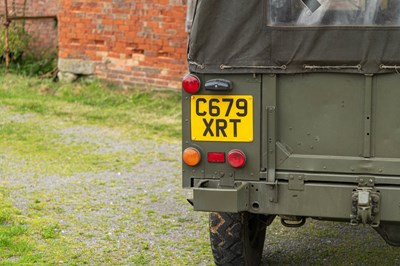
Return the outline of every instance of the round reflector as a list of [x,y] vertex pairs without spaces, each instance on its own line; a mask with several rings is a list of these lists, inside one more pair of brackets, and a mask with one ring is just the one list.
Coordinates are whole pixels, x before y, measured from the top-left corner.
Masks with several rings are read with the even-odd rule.
[[193,94],[197,92],[200,88],[200,81],[198,77],[192,74],[189,74],[185,76],[182,82],[182,86],[184,90],[188,93]]
[[195,166],[200,162],[201,158],[200,152],[195,148],[192,147],[186,148],[183,153],[183,162],[189,166]]
[[246,159],[245,154],[241,151],[236,149],[231,151],[228,154],[227,159],[230,165],[235,168],[239,168],[243,167],[246,161]]

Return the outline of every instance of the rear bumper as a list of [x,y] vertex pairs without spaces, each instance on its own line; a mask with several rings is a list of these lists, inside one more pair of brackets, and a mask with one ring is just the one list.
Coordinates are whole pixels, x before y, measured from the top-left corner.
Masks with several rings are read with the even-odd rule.
[[[352,195],[354,190],[358,188],[357,184],[330,183],[314,182],[305,182],[300,186],[289,185],[289,181],[281,181],[274,184],[268,184],[264,182],[235,182],[234,188],[225,188],[220,186],[217,180],[203,181],[197,183],[202,185],[193,189],[193,201],[195,210],[200,211],[237,212],[245,211],[273,215],[285,215],[311,217],[327,220],[337,220],[350,221],[350,217],[352,213]],[[400,186],[378,185],[373,188],[380,193],[380,221],[385,222],[400,222]]]
[[198,188],[194,188],[193,193],[194,198],[193,203],[194,209],[198,211],[211,211],[232,212],[236,212],[245,211],[249,210],[249,190],[250,184],[246,182],[242,183],[237,183],[237,186],[234,188],[204,188],[202,187]]

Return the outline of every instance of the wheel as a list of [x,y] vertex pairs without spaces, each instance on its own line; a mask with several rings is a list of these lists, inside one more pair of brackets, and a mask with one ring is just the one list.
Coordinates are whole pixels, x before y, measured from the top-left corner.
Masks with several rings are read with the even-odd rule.
[[209,216],[211,246],[214,258],[215,265],[244,265],[248,266],[259,265],[261,260],[267,226],[271,223],[274,217],[273,217],[245,212],[237,213],[213,212]]

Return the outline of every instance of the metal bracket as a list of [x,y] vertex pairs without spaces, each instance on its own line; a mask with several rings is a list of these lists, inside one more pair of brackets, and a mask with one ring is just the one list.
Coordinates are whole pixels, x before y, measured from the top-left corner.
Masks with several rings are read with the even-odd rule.
[[357,177],[356,180],[358,182],[358,186],[361,187],[374,187],[375,183],[375,177],[361,176],[359,177]]
[[276,182],[267,182],[266,184],[268,188],[268,194],[267,192],[269,202],[277,203],[278,201],[278,181],[274,181]]
[[267,178],[268,182],[273,182],[275,181],[276,169],[276,110],[275,106],[268,106],[267,109],[267,133],[268,137],[267,144],[267,161],[268,173]]
[[[278,181],[276,180],[273,182],[265,182],[265,183],[267,187],[267,194],[269,202],[277,203],[278,201]],[[260,177],[265,179],[266,181],[267,179],[268,173],[266,172],[260,172]]]
[[268,173],[265,171],[261,171],[260,174],[260,180],[267,180]]
[[226,173],[220,172],[218,177],[220,178],[220,186],[223,187],[234,187],[235,182],[234,177],[234,173]]
[[352,196],[352,212],[350,216],[351,219],[349,224],[354,225],[362,224],[364,225],[368,224],[374,227],[378,227],[380,223],[380,192],[371,187],[360,187],[353,191]]
[[304,182],[305,178],[303,174],[293,174],[289,175],[288,189],[290,190],[294,190],[303,191],[304,189]]
[[200,180],[194,187],[196,188],[207,187],[207,186],[209,182],[209,180]]

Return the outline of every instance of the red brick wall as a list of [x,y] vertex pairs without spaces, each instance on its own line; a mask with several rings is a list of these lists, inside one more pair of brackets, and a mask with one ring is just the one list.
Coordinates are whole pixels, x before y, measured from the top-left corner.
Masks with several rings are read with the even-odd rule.
[[186,61],[186,37],[185,28],[186,0],[98,0],[94,1],[84,0],[61,0],[59,16],[59,59],[65,61],[78,59],[88,62],[94,63],[94,71],[97,77],[126,85],[137,84],[143,84],[162,87],[179,88],[181,79],[187,70]]
[[[45,53],[55,52],[58,44],[57,32],[57,24],[55,19],[41,19],[39,20],[26,20],[25,24],[25,28],[31,37],[30,42],[30,47],[29,52],[33,52],[37,55],[41,55]],[[8,8],[10,16],[21,16],[25,14],[27,16],[57,16],[59,9],[59,0],[27,0],[25,12],[24,11],[24,0],[8,0]],[[3,16],[4,13],[4,1],[0,1],[0,11]],[[18,23],[17,21],[12,23]]]

